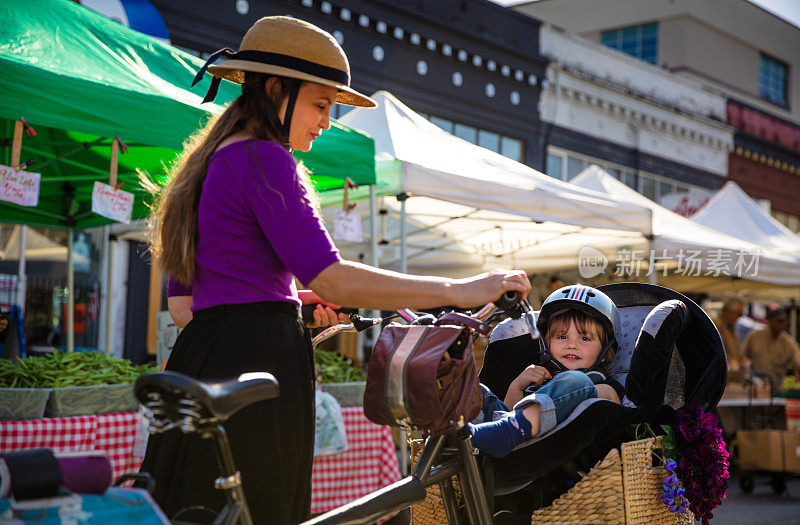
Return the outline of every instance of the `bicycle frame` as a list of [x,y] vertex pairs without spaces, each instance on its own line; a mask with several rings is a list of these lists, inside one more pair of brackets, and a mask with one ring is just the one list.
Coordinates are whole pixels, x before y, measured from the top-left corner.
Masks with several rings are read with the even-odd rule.
[[[408,508],[423,501],[426,496],[425,488],[439,484],[448,521],[452,525],[470,524],[477,525],[491,525],[492,517],[476,457],[476,453],[468,434],[462,430],[451,434],[429,437],[411,475],[395,483],[308,521],[302,525],[367,525],[386,515]],[[461,511],[451,479],[456,475],[460,484],[466,515]]]
[[[473,447],[471,438],[465,429],[451,433],[427,438],[422,452],[410,476],[341,507],[330,511],[304,523],[303,525],[367,525],[386,515],[408,508],[423,501],[426,496],[425,488],[439,484],[448,521],[452,525],[467,523],[475,525],[490,525],[493,520],[479,466],[476,458],[477,450]],[[500,310],[495,304],[489,303],[471,317],[483,321],[487,320]],[[452,476],[458,476],[466,517],[459,507],[452,480]],[[397,310],[400,316],[411,323],[417,322],[422,318],[409,310]],[[530,308],[525,303],[523,310]],[[513,304],[517,300],[508,298]]]
[[[318,524],[369,524],[384,516],[407,508],[426,499],[426,487],[438,484],[441,488],[449,523],[458,525],[466,522],[479,525],[490,525],[492,518],[474,448],[469,435],[464,428],[452,433],[428,438],[412,474],[399,481],[334,510],[307,521],[305,525]],[[159,433],[174,428],[180,428],[183,433],[194,433],[213,441],[221,476],[215,480],[215,487],[225,492],[227,503],[214,520],[215,525],[239,523],[243,525],[253,525],[240,477],[223,426],[224,418],[209,417],[209,411],[182,387],[177,388],[173,386],[166,401],[162,394],[149,393],[143,404],[150,423],[150,433]],[[379,323],[382,319],[367,319],[351,314],[352,323],[332,326],[320,333],[312,341],[316,344],[342,331],[359,331]],[[506,306],[500,308],[491,302],[471,316],[476,320],[487,321],[501,309],[509,312],[519,299],[509,294],[503,296]],[[409,310],[397,310],[399,316],[411,323],[431,323],[436,319],[428,313],[420,316]],[[459,506],[451,480],[456,475],[460,483],[466,516]],[[184,377],[183,381],[197,383],[194,379]]]

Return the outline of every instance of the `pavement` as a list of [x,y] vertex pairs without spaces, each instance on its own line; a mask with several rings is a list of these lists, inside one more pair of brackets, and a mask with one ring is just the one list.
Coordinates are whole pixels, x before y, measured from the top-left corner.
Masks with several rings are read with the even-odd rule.
[[800,524],[800,475],[788,476],[786,480],[787,491],[779,495],[774,494],[771,485],[771,476],[767,474],[759,474],[754,476],[755,485],[752,493],[748,494],[743,493],[740,483],[741,475],[737,473],[732,477],[723,504],[713,512],[714,517],[711,521],[711,525],[755,525],[759,524],[782,525]]

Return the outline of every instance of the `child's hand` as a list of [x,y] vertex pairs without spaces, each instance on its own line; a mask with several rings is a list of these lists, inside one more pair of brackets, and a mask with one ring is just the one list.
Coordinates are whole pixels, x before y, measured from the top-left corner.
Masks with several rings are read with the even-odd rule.
[[515,386],[522,390],[523,390],[532,384],[536,386],[540,386],[552,377],[548,370],[544,367],[540,365],[529,365],[511,384]]

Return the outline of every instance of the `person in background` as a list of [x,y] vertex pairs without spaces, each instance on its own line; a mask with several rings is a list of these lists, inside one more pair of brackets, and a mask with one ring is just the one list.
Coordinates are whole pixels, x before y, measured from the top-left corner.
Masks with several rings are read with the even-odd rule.
[[789,367],[793,367],[795,378],[800,380],[800,353],[797,342],[786,332],[788,317],[785,309],[773,305],[766,313],[767,327],[749,333],[742,347],[742,353],[745,359],[750,360],[750,366],[754,372],[768,372],[772,378],[773,391],[778,392],[782,391],[783,380],[786,376]]
[[[224,425],[254,523],[293,524],[307,520],[310,510],[314,433],[314,365],[310,334],[299,315],[303,300],[294,281],[300,282],[328,303],[375,310],[424,309],[447,305],[466,308],[481,306],[512,290],[526,298],[531,288],[526,273],[518,270],[500,270],[461,279],[406,275],[343,260],[324,226],[308,174],[294,159],[290,150],[309,151],[315,139],[331,126],[330,111],[335,104],[375,107],[375,101],[350,88],[350,67],[344,51],[332,35],[307,22],[290,17],[276,16],[261,18],[247,31],[237,53],[226,48],[211,55],[195,79],[199,81],[207,70],[214,75],[205,101],[213,101],[221,78],[243,85],[241,94],[186,143],[183,153],[170,169],[169,183],[158,195],[151,218],[150,247],[156,264],[191,290],[192,317],[176,341],[165,369],[200,379],[231,378],[247,372],[271,372],[280,383],[280,397],[247,406],[230,417]],[[213,486],[218,474],[211,444],[202,437],[173,430],[150,437],[141,471],[151,473],[155,481],[153,496],[169,517],[185,507],[201,505],[218,511],[224,504],[224,495]],[[181,515],[181,521],[193,521],[200,516]],[[229,59],[218,66],[212,63],[223,56]]]
[[713,322],[720,334],[726,354],[728,366],[728,382],[742,383],[744,377],[744,373],[739,340],[736,335],[735,326],[738,319],[743,315],[744,309],[744,303],[741,299],[735,298],[730,298],[724,302],[722,309],[719,315]]
[[550,278],[546,286],[547,291],[548,295],[564,287],[565,285],[564,281],[557,275],[550,276]]
[[7,337],[9,332],[8,327],[9,329],[9,313],[0,311],[0,346],[4,343]]

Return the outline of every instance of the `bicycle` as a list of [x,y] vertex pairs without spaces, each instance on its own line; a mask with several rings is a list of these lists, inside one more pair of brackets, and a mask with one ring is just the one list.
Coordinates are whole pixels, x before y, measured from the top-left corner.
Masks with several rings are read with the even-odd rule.
[[[212,439],[221,476],[214,481],[215,487],[226,494],[226,504],[216,516],[214,524],[253,524],[239,474],[236,468],[223,424],[232,414],[252,403],[276,398],[279,394],[279,383],[271,374],[264,372],[242,374],[237,378],[213,382],[196,380],[184,375],[168,371],[144,375],[138,379],[133,389],[149,422],[149,433],[160,433],[174,429]],[[383,516],[405,509],[425,499],[425,488],[437,483],[447,486],[451,476],[458,475],[467,501],[467,511],[471,523],[490,524],[491,519],[470,437],[462,427],[461,431],[430,439],[412,475],[340,508],[317,517],[305,523],[369,524]],[[503,312],[517,316],[521,310],[518,292],[506,293],[497,303],[489,303],[469,317],[487,324]],[[366,318],[350,313],[350,323],[329,327],[314,338],[314,345],[343,331],[361,331],[381,323],[385,318]],[[438,318],[430,314],[419,314],[407,309],[400,309],[393,317],[399,316],[409,323],[432,324]],[[460,523],[454,506],[452,523]],[[179,510],[175,517],[196,507]],[[437,459],[442,459],[441,465],[431,468]],[[470,328],[466,327],[474,338],[477,334]]]

